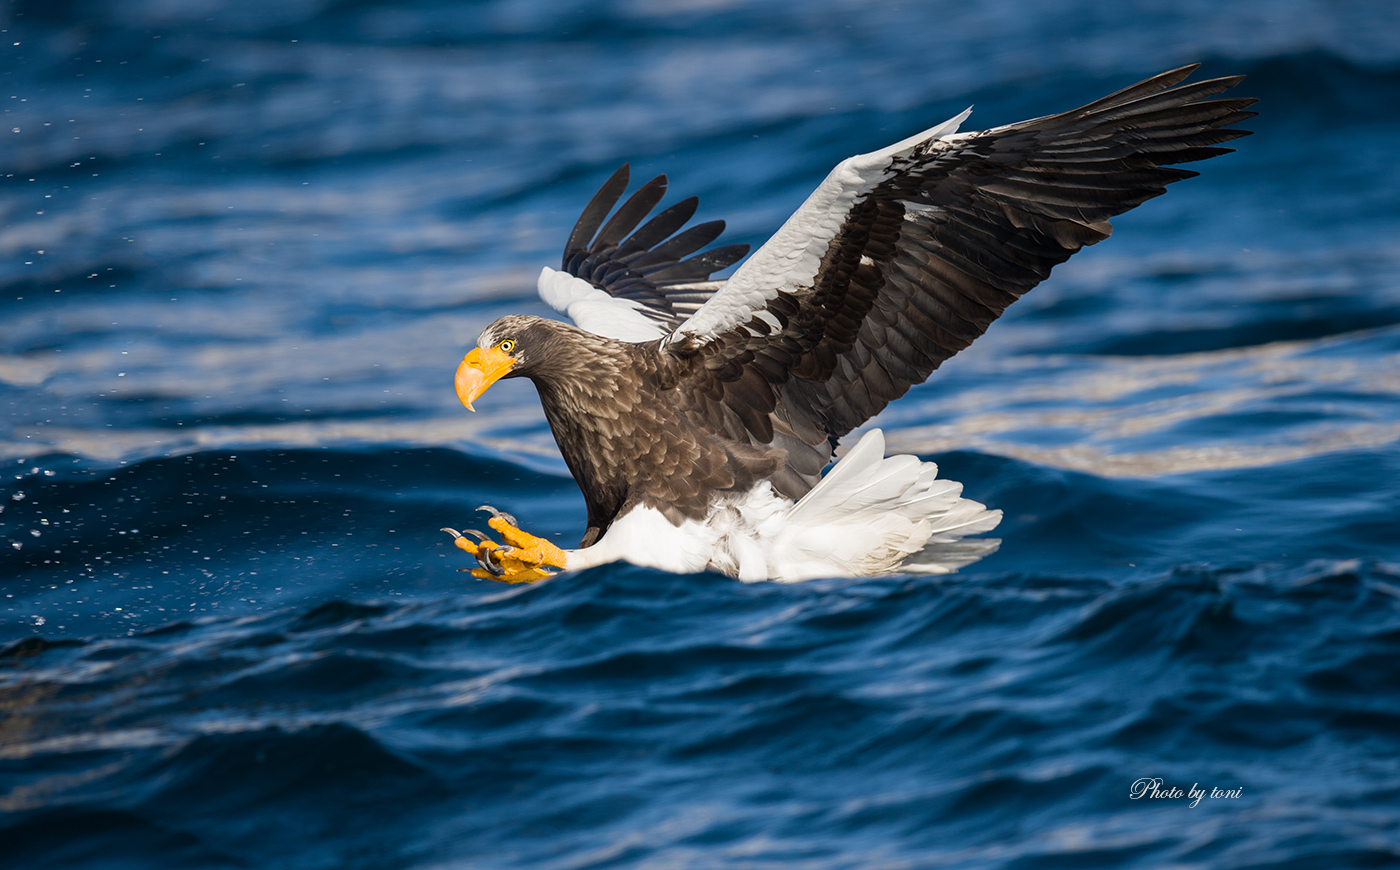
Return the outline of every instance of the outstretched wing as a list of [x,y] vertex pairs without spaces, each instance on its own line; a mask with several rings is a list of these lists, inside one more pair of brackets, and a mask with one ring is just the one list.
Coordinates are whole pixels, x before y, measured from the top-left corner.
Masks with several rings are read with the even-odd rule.
[[850,158],[839,165],[769,242],[758,250],[705,305],[663,342],[664,349],[689,364],[689,410],[718,433],[787,449],[786,468],[773,480],[778,489],[795,499],[811,488],[839,438],[868,419],[978,337],[1012,303],[1075,252],[1110,235],[1109,219],[1165,192],[1165,185],[1198,174],[1171,166],[1227,153],[1219,144],[1249,133],[1225,127],[1251,117],[1251,99],[1207,100],[1237,84],[1243,77],[1222,78],[1175,87],[1197,67],[1193,65],[1159,75],[1072,111],[975,133],[954,133],[965,115],[880,151]]
[[656,340],[670,333],[695,312],[713,295],[722,282],[709,282],[710,275],[745,257],[750,246],[741,244],[724,246],[695,254],[720,236],[725,222],[715,220],[680,231],[697,210],[698,198],[690,197],[662,211],[637,229],[667,191],[667,177],[660,175],[643,185],[604,223],[628,185],[630,166],[624,163],[600,189],[585,208],[567,242],[560,271],[544,268],[538,286],[542,299],[581,328],[599,335],[635,342]]

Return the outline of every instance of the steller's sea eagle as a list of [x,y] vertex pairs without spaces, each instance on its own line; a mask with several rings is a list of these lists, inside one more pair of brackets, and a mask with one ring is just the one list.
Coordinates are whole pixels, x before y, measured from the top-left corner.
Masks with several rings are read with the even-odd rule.
[[961,484],[936,478],[936,465],[905,455],[885,457],[883,434],[872,429],[822,477],[839,441],[976,339],[1011,304],[1079,249],[1110,236],[1109,219],[1165,192],[1165,185],[1198,174],[1173,166],[1230,152],[1220,144],[1249,133],[1228,127],[1253,116],[1251,98],[1208,99],[1238,84],[1242,75],[1182,85],[1196,64],[1161,74],[1071,111],[978,132],[956,132],[970,111],[886,148],[843,160],[777,232],[725,282],[708,279],[748,253],[745,244],[702,250],[723,232],[721,220],[682,229],[698,207],[691,197],[643,222],[665,194],[666,177],[652,179],[612,212],[628,185],[628,166],[621,167],[589,202],[567,241],[560,270],[544,269],[537,284],[542,298],[576,325],[518,314],[490,323],[456,371],[455,390],[468,409],[498,378],[531,378],[559,447],[586,500],[588,528],[578,549],[566,551],[519,529],[514,517],[486,507],[502,545],[480,532],[452,533],[458,546],[477,557],[476,575],[517,583],[620,560],[673,572],[719,571],[743,580],[799,581],[820,576],[948,572],[990,553],[998,542],[964,537],[993,530],[1002,515],[961,496]]

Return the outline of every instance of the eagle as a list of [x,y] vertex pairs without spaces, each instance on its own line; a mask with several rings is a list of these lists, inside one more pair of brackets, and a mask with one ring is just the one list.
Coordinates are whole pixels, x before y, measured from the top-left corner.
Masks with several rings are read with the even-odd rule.
[[667,191],[666,176],[654,177],[617,206],[630,183],[627,164],[611,175],[584,209],[565,245],[560,269],[543,268],[537,286],[544,301],[573,322],[510,314],[488,325],[456,370],[455,391],[468,410],[497,379],[524,377],[535,383],[552,434],[587,503],[587,528],[579,547],[568,551],[520,529],[514,516],[484,505],[500,541],[481,531],[445,529],[477,562],[472,574],[515,584],[622,560],[669,572],[717,571],[745,581],[800,581],[818,577],[948,572],[978,560],[1000,542],[968,537],[994,530],[1002,514],[961,496],[962,484],[938,478],[936,464],[908,455],[885,456],[882,432],[872,428],[832,465],[838,442],[983,334],[1002,312],[1074,253],[1111,235],[1109,219],[1165,192],[1165,185],[1199,174],[1176,166],[1233,151],[1221,144],[1250,133],[1232,126],[1255,115],[1247,98],[1213,99],[1244,79],[1239,75],[1183,84],[1198,64],[1160,74],[1076,109],[983,131],[957,132],[971,110],[883,149],[843,160],[765,244],[723,281],[711,277],[747,255],[748,245],[709,247],[723,232],[722,220],[685,227],[698,208],[693,196],[650,216]]

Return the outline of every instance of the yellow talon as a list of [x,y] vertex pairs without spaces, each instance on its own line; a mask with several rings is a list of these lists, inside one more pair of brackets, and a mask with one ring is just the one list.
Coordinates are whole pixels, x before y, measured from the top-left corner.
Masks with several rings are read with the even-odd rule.
[[508,583],[531,583],[554,575],[552,568],[563,569],[566,564],[566,555],[560,548],[544,540],[524,532],[515,525],[515,518],[488,506],[480,508],[493,513],[488,525],[503,537],[507,545],[503,546],[492,541],[483,534],[469,529],[468,533],[481,538],[476,543],[453,529],[442,529],[454,535],[454,545],[477,558],[480,567],[470,571],[474,577]]
[[499,577],[480,568],[469,571],[472,576],[480,579],[497,581],[509,584],[532,583],[553,576],[552,572],[535,569],[519,571],[508,571]]
[[515,526],[513,517],[493,511],[494,515],[488,522],[488,526],[499,533],[508,545],[499,555],[504,558],[532,564],[538,567],[564,568],[566,564],[566,555],[560,548],[545,540],[524,532]]

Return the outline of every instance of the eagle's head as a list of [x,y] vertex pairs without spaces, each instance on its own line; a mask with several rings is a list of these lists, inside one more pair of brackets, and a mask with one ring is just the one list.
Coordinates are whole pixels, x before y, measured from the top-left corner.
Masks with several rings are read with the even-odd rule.
[[556,367],[563,347],[579,330],[559,322],[528,315],[507,315],[493,322],[480,334],[476,346],[466,354],[456,372],[455,384],[458,397],[468,409],[474,410],[473,402],[498,380],[511,377],[538,377]]

